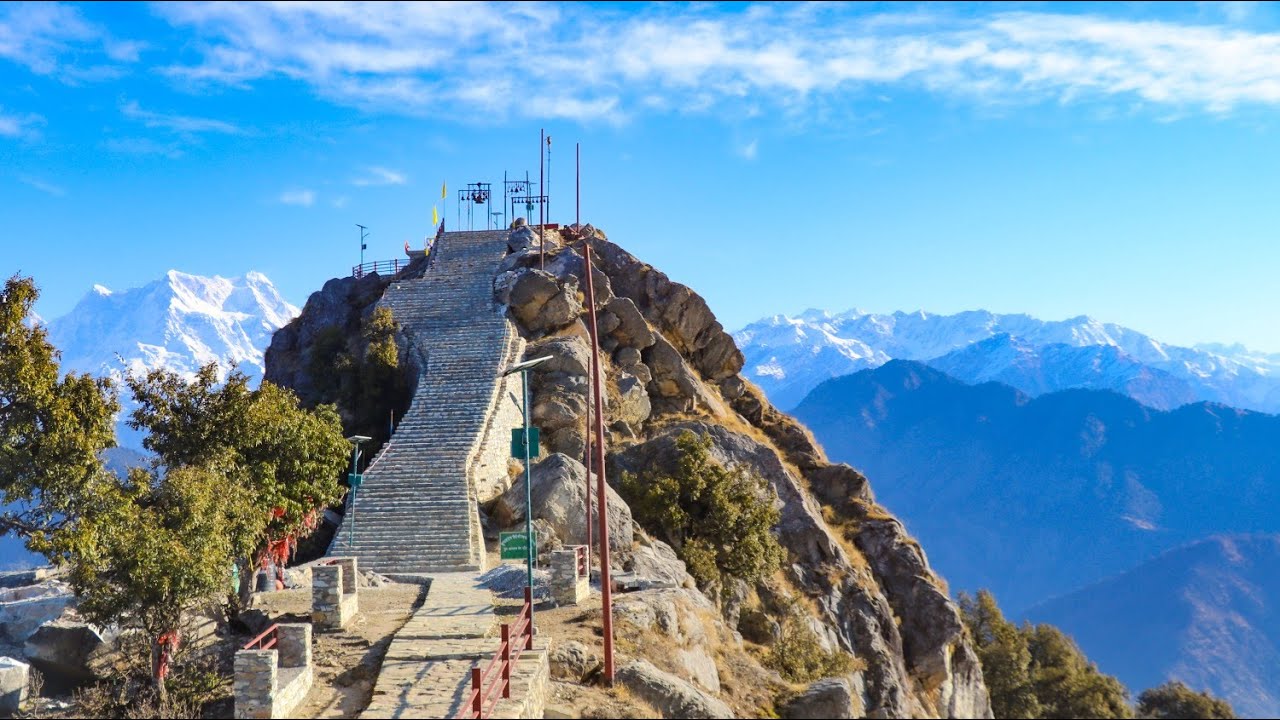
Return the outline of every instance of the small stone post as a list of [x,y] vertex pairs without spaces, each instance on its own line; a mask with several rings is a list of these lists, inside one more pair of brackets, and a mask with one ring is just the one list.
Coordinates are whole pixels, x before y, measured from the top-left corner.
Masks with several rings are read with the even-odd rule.
[[559,606],[576,605],[588,597],[590,592],[589,577],[580,571],[578,559],[578,545],[561,550],[552,551],[550,560],[551,572],[551,589],[553,598]]
[[277,673],[277,650],[241,650],[236,653],[234,663],[234,694],[235,700],[234,717],[238,719],[245,718],[264,719],[273,717],[274,699],[278,680]]
[[338,564],[323,564],[312,567],[312,580],[313,598],[312,619],[314,624],[324,628],[341,628],[344,620],[341,616],[342,605],[343,567]]
[[304,667],[311,665],[312,655],[312,625],[307,623],[288,623],[278,625],[278,636],[279,666],[283,668]]

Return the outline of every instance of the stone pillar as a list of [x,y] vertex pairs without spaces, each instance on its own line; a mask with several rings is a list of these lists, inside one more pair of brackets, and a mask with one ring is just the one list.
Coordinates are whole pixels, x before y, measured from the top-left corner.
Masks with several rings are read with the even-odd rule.
[[343,566],[335,564],[333,565],[317,565],[312,568],[312,580],[313,598],[312,619],[314,624],[327,628],[341,627],[344,620],[341,616],[342,602]]
[[579,572],[577,552],[575,546],[565,549],[550,552],[551,590],[553,599],[559,606],[577,605],[589,596],[590,588],[588,576]]
[[342,594],[356,594],[358,590],[357,557],[343,557],[341,558],[334,558],[334,562],[343,568],[342,577]]
[[28,696],[28,689],[30,666],[26,663],[10,657],[0,657],[0,715],[11,717],[17,715]]
[[271,718],[278,679],[277,660],[278,652],[274,649],[269,650],[241,650],[236,653],[234,664],[234,717],[238,719],[243,718]]
[[289,623],[278,625],[278,636],[279,664],[280,668],[305,667],[311,664],[312,656],[312,625],[308,623]]

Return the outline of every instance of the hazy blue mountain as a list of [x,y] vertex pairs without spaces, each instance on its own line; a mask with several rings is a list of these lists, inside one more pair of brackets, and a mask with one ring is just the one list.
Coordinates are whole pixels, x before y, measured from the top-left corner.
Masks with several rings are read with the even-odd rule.
[[1136,692],[1174,678],[1198,689],[1206,689],[1229,700],[1243,717],[1280,717],[1280,534],[1218,536],[1174,549],[1129,571],[1028,610],[1031,621],[1052,623],[1072,635],[1091,659],[1104,671],[1116,675]]
[[1280,417],[1205,403],[1187,405],[1173,411],[1153,410],[1113,391],[1067,390],[1034,398],[997,382],[970,386],[920,363],[896,361],[819,385],[794,412],[812,430],[833,459],[850,463],[874,478],[878,499],[904,520],[953,588],[989,588],[1013,612],[1133,567],[1167,549],[1220,532],[1280,532]]

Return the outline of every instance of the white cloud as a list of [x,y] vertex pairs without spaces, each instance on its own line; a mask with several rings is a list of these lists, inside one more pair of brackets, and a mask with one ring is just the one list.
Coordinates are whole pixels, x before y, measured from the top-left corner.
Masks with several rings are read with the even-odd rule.
[[145,127],[165,129],[181,135],[192,136],[204,133],[239,134],[243,132],[238,126],[220,120],[172,114],[163,114],[142,109],[136,101],[129,101],[121,105],[121,112],[125,116],[142,122]]
[[307,189],[301,189],[299,190],[291,190],[283,192],[278,198],[279,202],[283,204],[310,207],[314,204],[316,196],[314,191]]
[[0,59],[12,61],[39,75],[53,75],[67,82],[94,81],[117,77],[125,71],[118,64],[136,62],[143,47],[141,43],[115,39],[102,28],[85,20],[78,8],[67,4],[36,2],[0,2]]
[[738,154],[745,159],[749,160],[753,160],[757,157],[758,147],[758,139],[754,139],[749,142],[737,148]]
[[346,207],[349,201],[349,198],[345,196],[339,196],[330,201],[334,208],[341,209]]
[[36,133],[33,126],[44,123],[44,118],[35,114],[29,114],[17,115],[7,114],[0,107],[0,137],[17,138],[26,138],[33,137]]
[[404,184],[407,180],[406,176],[401,172],[396,171],[381,167],[374,166],[367,168],[367,174],[352,181],[352,185],[363,186],[400,185]]
[[60,187],[40,179],[25,175],[18,176],[19,181],[44,193],[58,197],[63,197],[66,193],[64,189]]
[[183,156],[183,151],[177,143],[165,143],[146,138],[113,138],[104,141],[103,146],[108,151],[125,154],[148,155],[162,155],[174,159]]
[[1110,17],[1097,14],[1001,11],[963,17],[946,7],[868,12],[834,4],[720,6],[659,4],[625,9],[587,4],[389,3],[300,2],[239,4],[181,3],[160,5],[157,11],[175,25],[195,31],[195,63],[170,64],[163,71],[184,81],[244,86],[263,78],[285,78],[303,82],[329,100],[384,111],[426,114],[467,113],[472,120],[495,121],[514,116],[620,122],[637,112],[717,112],[724,106],[768,104],[792,113],[828,98],[876,98],[890,85],[964,97],[978,103],[1077,102],[1145,103],[1176,110],[1225,113],[1248,104],[1280,105],[1280,34],[1220,25]]

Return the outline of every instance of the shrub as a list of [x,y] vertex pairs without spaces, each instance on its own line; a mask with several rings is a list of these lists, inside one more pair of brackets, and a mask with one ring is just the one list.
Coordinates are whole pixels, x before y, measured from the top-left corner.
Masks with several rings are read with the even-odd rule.
[[791,682],[805,683],[822,678],[846,673],[851,669],[852,659],[850,655],[839,650],[829,651],[824,650],[816,634],[806,621],[805,614],[794,604],[789,610],[781,626],[781,633],[770,649],[765,659],[766,666],[776,670]]
[[674,473],[667,475],[648,472],[639,477],[624,472],[619,489],[638,522],[649,532],[673,547],[702,588],[721,583],[726,576],[752,583],[776,569],[783,553],[770,530],[780,519],[772,489],[760,478],[741,466],[726,468],[710,456],[711,440],[686,431],[677,438],[678,463]]

